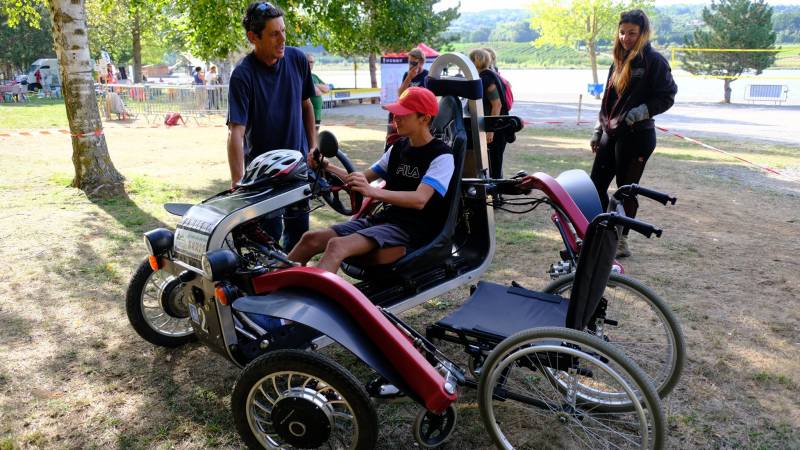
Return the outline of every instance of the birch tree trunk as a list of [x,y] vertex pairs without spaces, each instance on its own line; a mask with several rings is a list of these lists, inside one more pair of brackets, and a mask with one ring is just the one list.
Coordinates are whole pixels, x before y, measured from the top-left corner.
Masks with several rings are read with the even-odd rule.
[[81,189],[89,196],[111,196],[124,193],[124,177],[115,169],[108,152],[95,94],[92,73],[93,64],[89,49],[84,0],[46,0],[51,14],[54,45],[59,62],[62,82],[62,88],[72,140],[73,152],[72,158],[75,169],[75,175],[71,186]]

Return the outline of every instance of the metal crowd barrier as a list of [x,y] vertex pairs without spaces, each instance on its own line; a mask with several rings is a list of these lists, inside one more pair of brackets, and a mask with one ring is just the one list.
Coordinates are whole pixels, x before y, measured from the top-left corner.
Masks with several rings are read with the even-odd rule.
[[196,119],[207,116],[227,114],[228,106],[228,85],[179,85],[121,84],[101,84],[97,86],[100,107],[106,118],[110,118],[114,115],[121,116],[120,107],[117,97],[121,100],[125,113],[132,118],[142,117],[149,122],[162,120],[167,113],[178,112],[186,119]]
[[[143,118],[149,122],[162,121],[167,113],[179,112],[183,118],[196,120],[208,116],[226,115],[228,108],[228,85],[165,85],[143,84],[97,84],[97,89],[100,108],[106,119],[127,116],[131,118]],[[380,88],[367,88],[365,89],[335,89],[323,95],[324,108],[332,108],[338,104],[355,101],[360,102],[380,100]]]
[[328,93],[322,95],[323,101],[323,108],[328,109],[337,106],[337,103],[344,103],[350,101],[357,101],[361,103],[365,100],[372,101],[380,99],[381,89],[379,88],[361,88],[357,89],[333,89]]

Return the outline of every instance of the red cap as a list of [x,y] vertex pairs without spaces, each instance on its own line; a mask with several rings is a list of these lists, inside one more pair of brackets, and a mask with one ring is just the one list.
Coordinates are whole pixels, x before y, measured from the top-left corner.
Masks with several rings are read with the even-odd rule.
[[391,112],[397,116],[404,116],[415,112],[427,115],[434,116],[438,115],[438,103],[435,96],[430,90],[420,87],[410,87],[401,94],[397,102],[385,105],[382,107]]

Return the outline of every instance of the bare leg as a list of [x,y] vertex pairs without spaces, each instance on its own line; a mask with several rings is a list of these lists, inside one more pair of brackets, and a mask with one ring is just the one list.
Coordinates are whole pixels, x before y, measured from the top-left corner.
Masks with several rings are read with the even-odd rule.
[[314,256],[324,251],[328,244],[329,240],[337,237],[337,234],[330,228],[318,231],[309,231],[303,234],[299,242],[294,247],[287,256],[289,260],[301,263],[304,265]]
[[324,253],[317,267],[324,270],[334,273],[338,271],[339,267],[343,260],[349,257],[365,254],[378,247],[378,244],[373,240],[357,233],[342,237],[336,237],[329,240]]

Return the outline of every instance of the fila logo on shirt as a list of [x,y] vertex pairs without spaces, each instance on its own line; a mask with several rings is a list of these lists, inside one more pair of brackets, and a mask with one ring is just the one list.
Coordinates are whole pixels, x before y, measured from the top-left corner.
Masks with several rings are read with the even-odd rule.
[[420,177],[418,168],[405,164],[401,164],[398,168],[396,173],[410,178],[418,178]]

